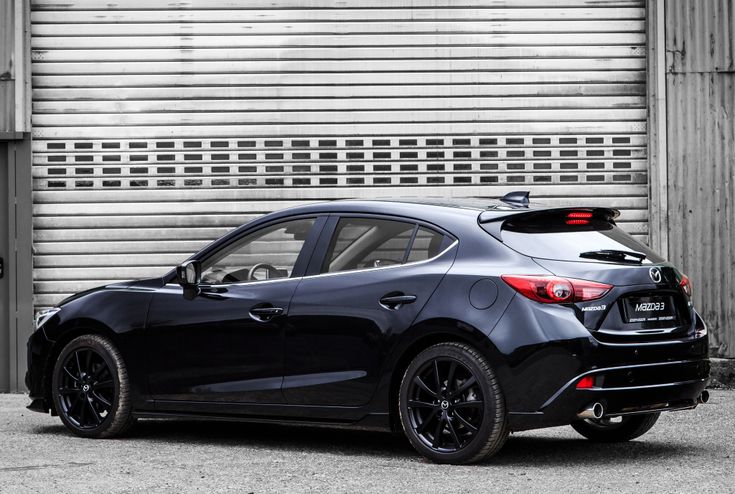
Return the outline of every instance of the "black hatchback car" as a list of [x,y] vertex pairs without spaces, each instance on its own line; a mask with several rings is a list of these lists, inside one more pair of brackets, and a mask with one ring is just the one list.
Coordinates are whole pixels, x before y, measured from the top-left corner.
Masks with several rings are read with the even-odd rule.
[[709,373],[707,330],[691,303],[691,286],[685,275],[617,227],[615,209],[529,207],[526,194],[515,193],[498,202],[340,201],[302,206],[266,215],[224,236],[163,277],[115,284],[81,293],[37,315],[36,330],[29,340],[27,384],[32,402],[29,409],[58,415],[73,433],[87,437],[113,437],[126,432],[138,417],[182,417],[357,426],[402,431],[419,453],[437,462],[470,463],[497,453],[510,432],[569,424],[590,440],[625,441],[646,433],[663,411],[690,409],[707,400],[705,388]]

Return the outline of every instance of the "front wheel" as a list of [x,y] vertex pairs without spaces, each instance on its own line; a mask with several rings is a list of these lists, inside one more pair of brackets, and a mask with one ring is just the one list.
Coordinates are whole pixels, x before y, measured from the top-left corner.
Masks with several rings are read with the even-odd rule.
[[623,442],[631,440],[641,436],[650,430],[659,418],[660,413],[645,414],[596,419],[587,419],[580,421],[573,422],[571,425],[577,432],[588,439],[598,442]]
[[399,413],[404,432],[413,446],[420,454],[437,463],[467,464],[479,461],[496,453],[506,441],[509,432],[506,418],[504,401],[500,387],[493,371],[486,359],[474,347],[461,343],[440,343],[421,352],[410,364],[404,374],[399,391]]
[[93,438],[107,438],[121,435],[131,427],[135,421],[132,411],[129,382],[126,367],[120,354],[111,341],[99,335],[83,335],[72,340],[63,349],[57,359],[53,370],[52,387],[52,394],[56,410],[68,429],[79,436]]

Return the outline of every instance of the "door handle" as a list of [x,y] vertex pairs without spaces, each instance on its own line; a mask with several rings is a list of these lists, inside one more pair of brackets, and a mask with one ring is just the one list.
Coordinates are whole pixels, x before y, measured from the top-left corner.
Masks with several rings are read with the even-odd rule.
[[2,257],[0,257],[0,278],[1,280],[4,276],[4,261]]
[[284,313],[284,308],[269,306],[257,306],[250,309],[249,313],[252,319],[261,322],[265,322]]
[[409,304],[415,302],[417,298],[415,295],[405,294],[399,292],[397,293],[391,293],[384,296],[379,301],[381,305],[387,308],[392,310],[396,310],[405,304]]

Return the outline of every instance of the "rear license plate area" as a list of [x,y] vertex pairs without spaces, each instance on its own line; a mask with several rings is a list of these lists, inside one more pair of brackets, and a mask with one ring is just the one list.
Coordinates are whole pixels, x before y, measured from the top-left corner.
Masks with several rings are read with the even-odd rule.
[[624,322],[630,324],[638,324],[646,326],[658,326],[656,327],[676,325],[678,321],[677,312],[673,297],[668,295],[661,296],[644,296],[630,297],[623,299]]

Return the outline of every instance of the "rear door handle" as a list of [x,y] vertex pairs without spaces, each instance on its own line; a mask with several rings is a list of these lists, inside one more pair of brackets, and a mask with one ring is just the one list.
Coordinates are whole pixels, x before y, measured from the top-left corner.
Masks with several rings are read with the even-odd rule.
[[393,293],[383,296],[380,300],[380,304],[386,308],[394,310],[399,308],[403,305],[412,303],[416,301],[417,297],[414,295],[399,293]]
[[261,322],[265,322],[284,313],[284,308],[269,306],[257,306],[250,309],[249,313],[252,319]]

